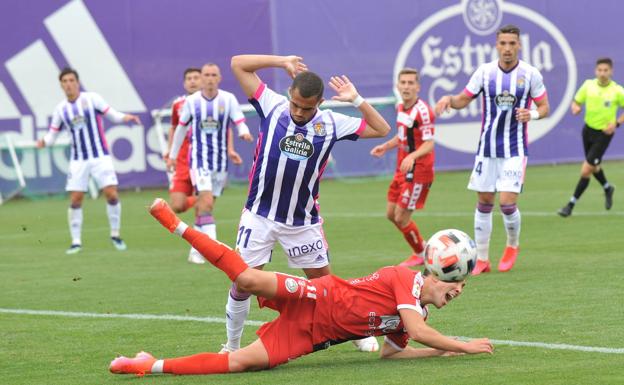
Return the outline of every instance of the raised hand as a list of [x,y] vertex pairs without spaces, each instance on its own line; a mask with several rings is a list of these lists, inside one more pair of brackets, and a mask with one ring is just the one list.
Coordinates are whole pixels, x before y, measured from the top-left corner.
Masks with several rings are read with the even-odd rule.
[[283,67],[290,77],[293,78],[298,74],[304,71],[308,70],[307,64],[303,63],[303,58],[295,55],[285,56],[285,62]]
[[330,78],[329,84],[332,89],[338,94],[331,99],[344,102],[353,102],[357,98],[358,94],[357,90],[353,84],[348,78],[347,76],[344,75],[340,76],[334,76]]

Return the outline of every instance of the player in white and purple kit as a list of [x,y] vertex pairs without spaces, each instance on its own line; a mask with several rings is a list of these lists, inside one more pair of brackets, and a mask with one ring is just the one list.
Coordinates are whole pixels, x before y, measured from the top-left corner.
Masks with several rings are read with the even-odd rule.
[[[518,254],[521,217],[517,205],[518,194],[522,191],[528,154],[527,147],[528,143],[527,130],[529,121],[546,117],[549,112],[549,104],[542,76],[536,68],[517,58],[520,47],[520,30],[511,24],[497,30],[496,46],[500,59],[482,65],[476,70],[462,93],[444,96],[438,102],[435,109],[437,115],[450,108],[462,109],[481,93],[483,104],[483,121],[479,145],[468,188],[478,192],[478,202],[475,214],[474,226],[478,255],[477,263],[472,275],[490,271],[489,246],[492,227],[492,213],[496,192],[500,192],[499,201],[507,234],[507,244],[497,270],[504,272],[509,271],[513,266]],[[534,101],[537,109],[530,109]]]
[[[330,85],[337,94],[332,99],[352,103],[363,114],[361,119],[318,108],[323,101],[324,84],[319,76],[309,71],[299,56],[242,55],[233,57],[231,64],[233,72],[261,119],[254,161],[249,177],[250,182],[248,198],[240,221],[236,248],[249,266],[261,269],[270,260],[275,243],[279,242],[287,255],[290,267],[301,268],[310,279],[330,274],[327,246],[322,229],[322,221],[318,209],[319,183],[334,144],[339,140],[375,137],[382,137],[388,134],[390,127],[380,114],[358,94],[353,84],[344,76],[331,78]],[[249,294],[239,291],[233,284],[226,308],[228,340],[223,351],[232,351],[239,348],[243,325],[249,311]],[[294,79],[289,91],[289,98],[276,93],[260,80],[256,72],[264,68],[282,68]],[[378,350],[376,339],[361,342],[359,348],[366,350]]]
[[221,195],[227,179],[228,158],[235,164],[241,164],[242,160],[239,155],[234,149],[231,125],[236,125],[239,137],[247,141],[253,140],[238,102],[233,94],[218,88],[221,78],[219,67],[215,64],[209,63],[203,66],[201,70],[201,89],[186,98],[174,136],[168,163],[169,168],[174,168],[179,150],[189,129],[190,131],[190,174],[193,185],[198,193],[196,205],[197,213],[195,224],[197,229],[216,239],[216,226],[212,213],[215,199]]
[[121,208],[116,187],[118,183],[104,133],[102,115],[115,123],[132,122],[140,124],[139,117],[119,112],[110,107],[99,94],[91,92],[81,92],[78,73],[74,69],[64,68],[58,77],[67,99],[57,106],[53,114],[49,131],[37,144],[40,149],[53,144],[61,129],[67,129],[71,137],[71,150],[66,190],[70,192],[71,203],[68,214],[72,244],[66,252],[70,255],[81,251],[81,231],[83,219],[82,206],[83,195],[88,189],[89,176],[93,178],[107,199],[107,213],[109,221],[111,241],[118,250],[126,250],[126,245],[120,237]]

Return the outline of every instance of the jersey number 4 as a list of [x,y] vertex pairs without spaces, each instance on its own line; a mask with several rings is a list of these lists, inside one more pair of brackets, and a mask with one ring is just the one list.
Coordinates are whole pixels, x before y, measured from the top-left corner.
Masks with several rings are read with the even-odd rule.
[[480,176],[482,172],[482,162],[478,162],[475,168],[475,173],[476,173]]

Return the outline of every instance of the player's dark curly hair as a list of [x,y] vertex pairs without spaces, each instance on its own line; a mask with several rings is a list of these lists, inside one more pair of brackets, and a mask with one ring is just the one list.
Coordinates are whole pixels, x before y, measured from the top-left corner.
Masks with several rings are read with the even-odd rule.
[[297,89],[300,95],[304,98],[309,98],[314,96],[318,99],[322,99],[324,90],[324,85],[322,79],[316,74],[309,71],[305,71],[298,74],[293,80],[291,87],[292,90]]

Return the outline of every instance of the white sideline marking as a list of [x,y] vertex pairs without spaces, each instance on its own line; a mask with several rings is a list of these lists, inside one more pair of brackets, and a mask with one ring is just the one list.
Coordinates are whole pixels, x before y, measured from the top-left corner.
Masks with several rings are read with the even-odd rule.
[[[184,316],[173,315],[137,314],[100,313],[76,312],[45,310],[13,309],[0,308],[0,313],[13,314],[36,315],[81,318],[108,318],[115,319],[119,318],[126,319],[149,320],[183,321],[190,321],[210,323],[224,323],[226,322],[225,318]],[[259,321],[247,320],[244,324],[254,326],[260,326],[266,322]]]
[[[324,218],[385,218],[386,214],[382,212],[343,212],[327,213],[320,215]],[[472,218],[474,215],[474,211],[456,212],[425,212],[418,212],[418,217],[465,217]],[[578,212],[574,211],[573,217],[580,217],[578,216],[589,217],[624,216],[624,211],[584,212]],[[14,233],[0,234],[0,239],[5,240],[28,237],[32,236],[33,232],[23,231],[18,231],[17,227]],[[559,218],[555,211],[542,212],[536,211],[521,211],[522,216],[527,217],[548,217]],[[84,228],[82,233],[94,233],[108,230],[109,226],[102,226],[100,227],[92,227]],[[67,229],[63,228],[54,228],[56,229],[46,230],[45,235],[67,234]],[[145,223],[141,225],[135,225],[132,229],[137,229],[152,228],[156,229],[160,227],[155,223]],[[240,219],[226,219],[219,219],[219,223],[238,223]]]
[[[151,320],[181,321],[192,322],[219,323],[226,323],[225,318],[209,317],[201,317],[170,315],[140,314],[97,313],[56,311],[47,310],[12,309],[6,308],[0,308],[0,313],[11,314],[54,316],[81,318],[104,318],[115,319],[119,318],[126,319]],[[532,347],[557,350],[566,350],[601,353],[618,354],[624,354],[624,348],[615,348],[597,347],[563,344],[555,344],[539,342],[529,342],[491,339],[490,341],[495,345],[504,345],[513,346]],[[246,320],[245,325],[258,326],[265,324],[262,321]],[[470,337],[457,337],[463,340],[470,340]]]

